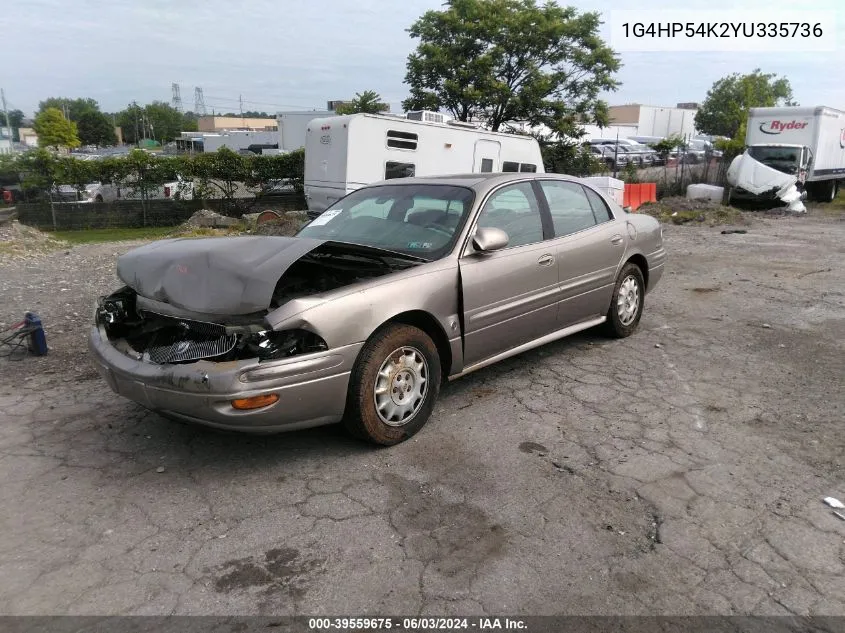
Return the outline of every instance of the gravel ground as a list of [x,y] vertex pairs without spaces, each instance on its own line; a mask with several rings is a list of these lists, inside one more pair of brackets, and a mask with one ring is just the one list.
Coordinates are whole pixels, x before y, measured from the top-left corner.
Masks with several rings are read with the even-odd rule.
[[501,363],[447,386],[431,421],[412,441],[381,451],[351,440],[334,427],[263,438],[223,434],[175,424],[111,394],[86,358],[85,337],[95,296],[116,287],[115,258],[134,243],[79,246],[22,260],[0,259],[0,322],[9,324],[35,309],[45,322],[50,355],[0,362],[0,497],[0,614],[316,614],[845,614],[845,524],[820,502],[828,494],[845,500],[843,409],[845,405],[845,277],[842,273],[845,221],[813,213],[802,218],[754,218],[744,234],[721,234],[722,227],[670,226],[665,229],[670,258],[663,282],[648,299],[639,331],[629,339],[611,342],[592,331]]

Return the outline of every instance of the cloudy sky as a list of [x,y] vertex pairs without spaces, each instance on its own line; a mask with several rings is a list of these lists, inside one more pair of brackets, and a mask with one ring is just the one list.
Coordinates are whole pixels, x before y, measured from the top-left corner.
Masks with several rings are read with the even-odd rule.
[[[29,114],[48,96],[93,97],[105,111],[120,110],[130,101],[171,100],[171,83],[179,82],[185,109],[193,109],[194,87],[202,86],[208,110],[236,111],[241,94],[245,110],[277,110],[324,107],[327,99],[343,99],[369,88],[378,91],[396,112],[407,91],[403,83],[405,59],[415,45],[404,30],[425,10],[440,7],[442,0],[72,0],[5,0],[0,47],[3,69],[0,79],[10,108],[19,108]],[[845,8],[838,8],[838,50],[834,53],[622,53],[621,89],[605,97],[612,105],[632,102],[661,105],[702,100],[713,81],[732,72],[749,72],[756,67],[789,77],[799,103],[845,108],[845,84],[842,77],[842,63],[845,58]],[[601,10],[609,24],[612,9],[643,9],[642,0],[563,1],[584,10]],[[648,1],[648,8],[727,9],[734,4],[722,0]],[[791,0],[753,1],[742,6],[759,12],[761,20],[777,8],[794,9],[802,6]],[[813,0],[813,8],[836,10],[842,0]],[[606,23],[603,35],[611,37]]]

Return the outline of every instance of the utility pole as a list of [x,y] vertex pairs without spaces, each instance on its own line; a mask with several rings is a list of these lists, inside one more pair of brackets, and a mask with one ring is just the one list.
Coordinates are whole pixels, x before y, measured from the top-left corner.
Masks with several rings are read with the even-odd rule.
[[10,148],[10,153],[13,154],[15,153],[14,142],[13,138],[14,134],[9,117],[7,107],[4,90],[0,87],[0,98],[2,98],[2,107],[5,118],[6,126],[9,132]]
[[134,100],[132,104],[135,115],[135,122],[136,142],[136,146],[140,147],[139,121],[138,120],[138,111],[137,102]]

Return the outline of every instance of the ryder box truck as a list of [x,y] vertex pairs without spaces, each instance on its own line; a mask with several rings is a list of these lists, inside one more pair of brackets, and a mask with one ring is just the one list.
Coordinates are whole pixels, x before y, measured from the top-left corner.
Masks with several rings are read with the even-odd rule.
[[[825,106],[806,107],[752,108],[749,112],[746,135],[746,153],[735,159],[727,176],[732,188],[730,194],[733,199],[764,197],[774,197],[782,184],[774,171],[788,177],[803,196],[819,202],[829,202],[835,198],[839,189],[845,185],[845,112]],[[773,184],[771,189],[758,193],[752,190],[763,188],[768,178]],[[736,181],[739,174],[743,175],[743,182]]]

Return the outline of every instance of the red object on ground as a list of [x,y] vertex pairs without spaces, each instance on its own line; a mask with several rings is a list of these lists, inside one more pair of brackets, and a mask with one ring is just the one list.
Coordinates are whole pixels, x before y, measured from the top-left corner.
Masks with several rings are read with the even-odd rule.
[[634,211],[645,202],[656,202],[656,183],[640,183],[636,184],[626,183],[624,187],[623,198],[623,206],[629,207]]

